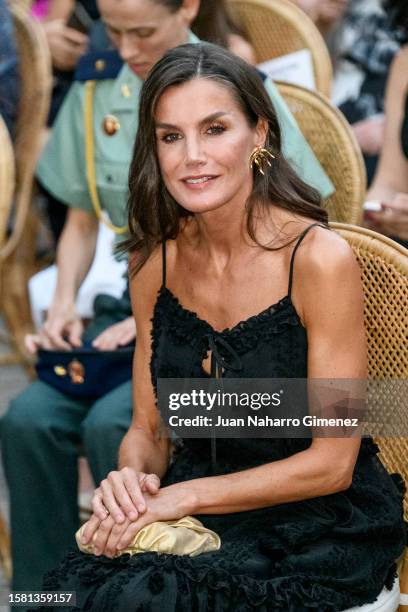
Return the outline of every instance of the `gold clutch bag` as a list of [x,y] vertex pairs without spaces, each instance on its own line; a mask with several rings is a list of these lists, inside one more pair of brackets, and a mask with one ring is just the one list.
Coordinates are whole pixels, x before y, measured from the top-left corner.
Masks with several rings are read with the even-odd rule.
[[[145,552],[151,552],[195,556],[205,552],[219,550],[221,543],[220,537],[214,532],[204,527],[202,523],[194,517],[187,516],[178,520],[172,521],[155,522],[141,529],[137,534],[127,549],[120,551],[115,556],[126,554],[132,555]],[[83,525],[77,532],[75,536],[78,547],[83,553],[94,554],[94,546],[92,542],[86,545],[81,544],[81,537],[85,526]]]

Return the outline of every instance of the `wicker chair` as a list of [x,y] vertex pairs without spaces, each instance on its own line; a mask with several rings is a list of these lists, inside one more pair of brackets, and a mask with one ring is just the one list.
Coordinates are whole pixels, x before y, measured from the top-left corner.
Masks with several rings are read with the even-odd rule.
[[[8,131],[3,120],[0,115],[0,220],[0,245],[2,245],[6,239],[8,222],[11,207],[15,184],[15,169],[13,148]],[[5,521],[0,512],[0,560],[3,565],[6,577],[10,579],[11,573],[10,541]],[[0,284],[0,295],[5,290]],[[0,282],[1,280],[1,270],[0,272]]]
[[364,163],[359,146],[349,125],[340,111],[331,105],[330,101],[320,94],[302,87],[280,82],[278,86],[279,90],[297,121],[300,128],[322,166],[332,181],[336,189],[335,193],[325,201],[324,205],[328,212],[330,220],[345,223],[360,224],[362,219],[362,210],[366,189],[366,175]]
[[[8,131],[3,120],[0,115],[0,220],[0,247],[4,242],[7,235],[7,229],[15,183],[15,173],[14,155],[12,145]],[[0,512],[0,561],[3,565],[4,571],[7,578],[10,578],[11,572],[10,541],[5,521]],[[0,286],[0,296],[4,290],[4,287]],[[0,282],[1,280],[1,269],[0,271]]]
[[7,324],[14,347],[14,353],[2,357],[0,364],[27,360],[23,340],[25,334],[31,327],[31,319],[26,282],[33,271],[35,251],[35,234],[36,218],[31,206],[33,189],[34,175],[50,100],[52,80],[48,46],[40,25],[33,20],[24,5],[16,1],[9,4],[14,21],[20,66],[21,87],[19,108],[16,126],[15,153],[16,186],[13,199],[14,213],[12,233],[4,241],[4,234],[0,243],[0,284],[4,289],[0,294],[0,308]]
[[332,73],[332,63],[325,42],[317,28],[308,16],[295,5],[288,0],[228,0],[227,6],[233,19],[241,29],[253,46],[258,63],[306,48],[311,50],[316,89],[329,97],[331,93]]
[[[368,343],[368,370],[369,378],[379,380],[408,379],[408,355],[407,351],[408,321],[408,250],[389,239],[372,231],[363,228],[332,222],[331,226],[346,239],[354,251],[361,267],[365,299],[365,321]],[[398,472],[403,477],[408,489],[408,438],[376,438],[380,451],[380,458],[389,472]],[[408,595],[408,547],[400,573],[400,583],[401,593]],[[402,419],[394,425],[397,431],[406,430],[406,396],[405,409],[393,415],[393,420]],[[408,491],[404,501],[405,520],[408,521]],[[408,606],[400,606],[401,611],[408,612]]]

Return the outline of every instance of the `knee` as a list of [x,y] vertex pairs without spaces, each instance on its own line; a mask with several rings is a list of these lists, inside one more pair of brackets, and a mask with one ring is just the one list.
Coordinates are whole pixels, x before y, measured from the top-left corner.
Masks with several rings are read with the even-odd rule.
[[82,424],[82,437],[86,448],[92,448],[101,444],[103,445],[110,442],[115,442],[123,437],[130,426],[132,410],[131,398],[129,396],[129,401],[123,401],[116,404],[105,400],[105,398],[95,403]]
[[100,443],[103,444],[107,440],[117,435],[117,433],[123,430],[123,434],[127,432],[127,428],[122,426],[118,423],[114,413],[108,414],[102,412],[98,412],[98,410],[92,410],[82,424],[82,437],[86,447],[91,447]]
[[56,407],[51,406],[45,395],[40,393],[36,382],[18,396],[12,400],[7,411],[1,420],[1,437],[3,445],[11,444],[15,445],[24,440],[40,435],[48,430],[50,426],[49,412]]
[[30,402],[26,400],[23,396],[19,396],[11,401],[8,410],[3,417],[1,423],[1,427],[2,441],[3,443],[10,439],[17,440],[21,433],[30,430],[36,426],[36,421],[33,417],[34,414],[31,408]]

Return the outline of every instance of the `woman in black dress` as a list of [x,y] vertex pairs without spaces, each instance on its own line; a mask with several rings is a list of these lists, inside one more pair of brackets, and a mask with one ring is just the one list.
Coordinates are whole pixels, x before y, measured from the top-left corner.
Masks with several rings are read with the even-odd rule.
[[[281,154],[281,136],[276,116],[255,70],[225,50],[209,44],[181,46],[167,53],[151,72],[141,95],[140,123],[130,175],[130,238],[126,244],[131,253],[131,291],[138,332],[135,360],[135,416],[121,447],[118,471],[110,473],[95,491],[92,517],[87,524],[82,543],[93,541],[95,556],[74,551],[45,579],[46,590],[76,591],[79,610],[242,611],[337,611],[374,601],[384,586],[393,584],[396,560],[404,548],[401,491],[379,462],[372,441],[349,438],[218,439],[214,448],[209,439],[179,439],[171,462],[171,439],[161,435],[163,421],[155,402],[157,378],[204,378],[217,371],[225,378],[365,378],[366,352],[359,268],[348,245],[328,228],[318,194],[299,179]],[[153,553],[117,556],[143,526],[192,514],[221,537],[221,549],[194,557]]]

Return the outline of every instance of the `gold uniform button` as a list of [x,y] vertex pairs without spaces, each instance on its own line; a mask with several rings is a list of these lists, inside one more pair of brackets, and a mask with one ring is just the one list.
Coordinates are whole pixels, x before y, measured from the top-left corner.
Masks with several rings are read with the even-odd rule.
[[100,59],[99,59],[95,61],[95,69],[99,72],[103,71],[105,69],[106,63],[104,60]]
[[118,119],[113,115],[108,114],[104,119],[103,122],[103,129],[105,133],[109,136],[112,136],[119,131],[120,127],[120,123]]
[[126,98],[128,98],[131,96],[131,92],[128,84],[124,83],[121,88],[122,96]]
[[67,371],[65,367],[61,365],[57,365],[54,367],[54,371],[57,376],[65,376],[67,373]]

